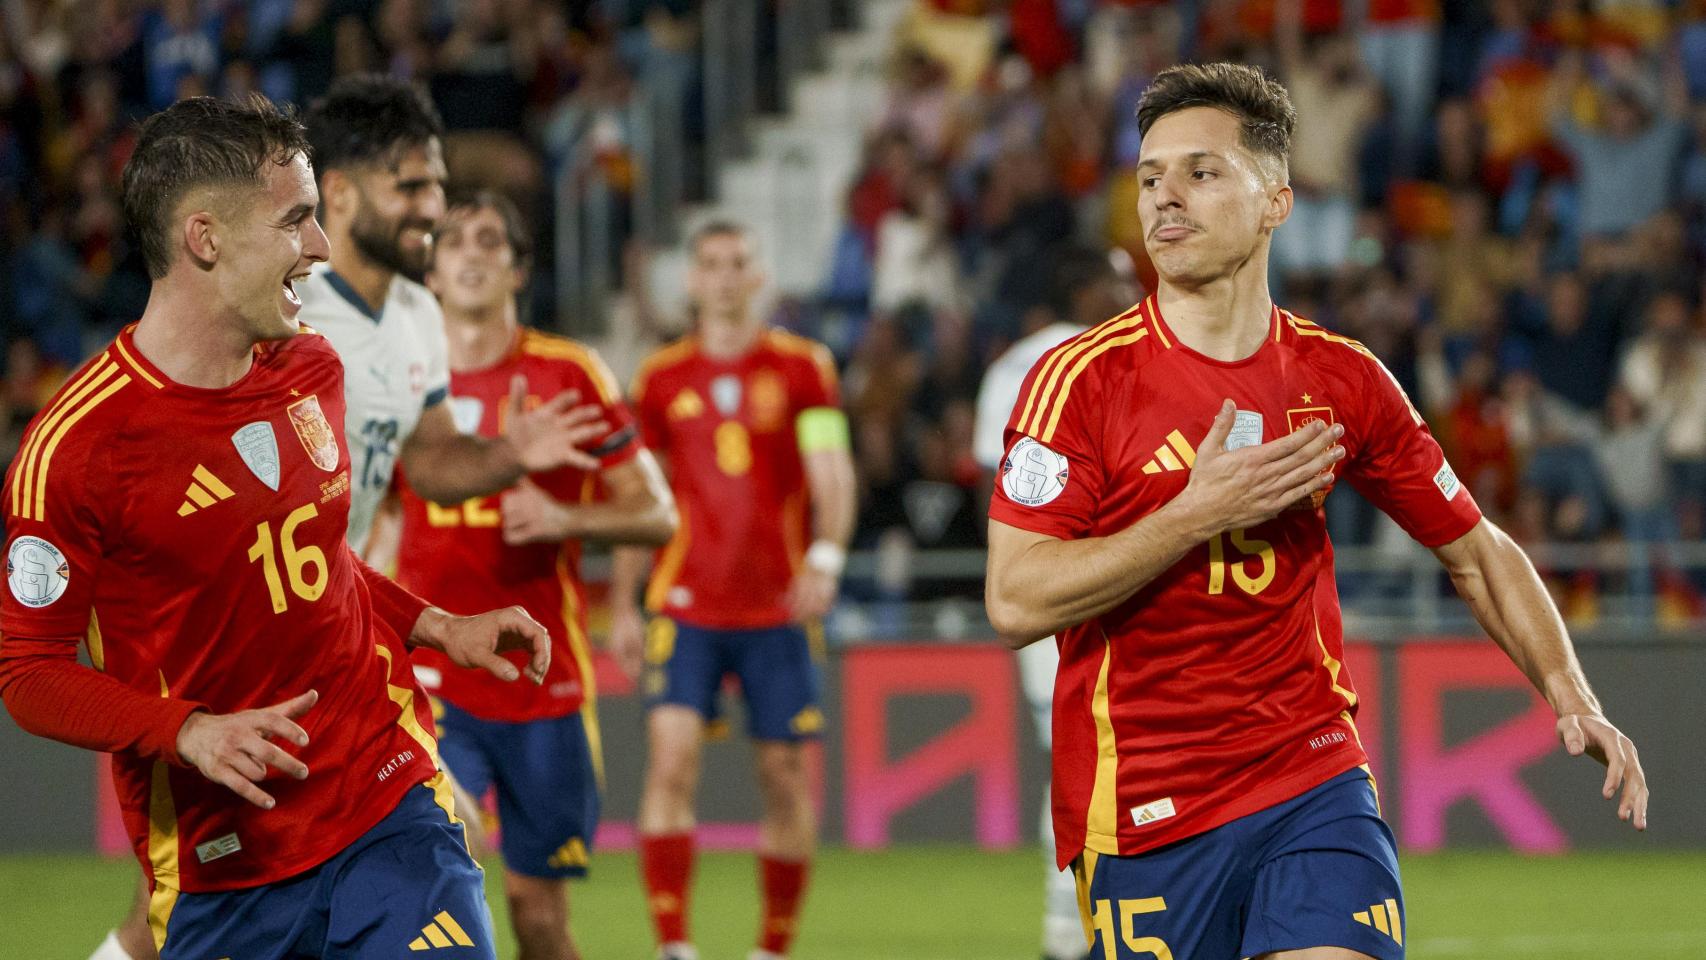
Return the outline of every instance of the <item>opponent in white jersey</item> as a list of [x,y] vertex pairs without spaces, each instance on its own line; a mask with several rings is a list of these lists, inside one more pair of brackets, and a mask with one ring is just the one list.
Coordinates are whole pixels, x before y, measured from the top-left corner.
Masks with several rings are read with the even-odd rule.
[[[1048,261],[1047,302],[1031,306],[1020,322],[1024,335],[991,364],[983,376],[977,400],[972,449],[978,463],[993,474],[1004,456],[1003,433],[1026,375],[1048,350],[1124,309],[1139,298],[1132,287],[1132,258],[1121,249],[1105,257],[1091,250],[1074,246],[1055,251]],[[1046,789],[1039,834],[1047,858],[1042,952],[1045,960],[1064,960],[1084,956],[1085,941],[1072,872],[1054,869],[1053,854],[1055,848],[1048,796]],[[1051,704],[1059,653],[1053,642],[1038,642],[1018,650],[1022,686],[1044,749],[1051,745]]]
[[375,514],[388,493],[404,439],[413,435],[425,411],[447,400],[449,384],[448,351],[442,315],[435,297],[423,286],[399,274],[392,277],[384,298],[371,306],[330,263],[317,264],[310,278],[296,286],[303,303],[299,319],[329,339],[344,361],[347,410],[347,434],[352,466],[352,482],[348,540],[357,553],[365,554]]
[[[446,206],[441,120],[424,92],[411,84],[377,74],[339,79],[305,117],[322,204],[321,217],[333,257],[293,290],[302,303],[299,320],[327,337],[345,365],[348,433],[353,472],[348,539],[355,551],[377,561],[368,539],[374,517],[390,486],[394,464],[402,462],[416,491],[437,502],[452,503],[505,490],[525,474],[569,465],[596,470],[599,461],[578,448],[607,432],[596,405],[577,407],[574,393],[559,395],[531,410],[523,410],[527,385],[518,378],[513,386],[505,436],[492,440],[458,432],[445,401],[449,381],[448,352],[441,312],[431,292],[406,276],[421,276],[430,262],[432,237]],[[147,921],[146,881],[131,912],[89,960],[155,960],[157,947]],[[457,797],[468,811],[476,808],[463,796]],[[471,839],[478,818],[468,818]]]

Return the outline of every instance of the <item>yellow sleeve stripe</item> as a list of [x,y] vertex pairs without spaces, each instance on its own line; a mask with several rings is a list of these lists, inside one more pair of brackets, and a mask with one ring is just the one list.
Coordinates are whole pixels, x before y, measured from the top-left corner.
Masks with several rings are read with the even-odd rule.
[[1048,404],[1057,387],[1062,369],[1081,353],[1095,344],[1099,338],[1115,330],[1130,326],[1141,311],[1140,305],[1054,348],[1046,356],[1026,398],[1023,412],[1018,425],[1021,432],[1034,436],[1041,423]]
[[114,339],[114,345],[131,369],[146,381],[158,389],[163,387],[160,381],[155,378],[139,363],[131,355],[123,343],[122,337]]
[[1135,331],[1102,341],[1088,351],[1075,362],[1063,382],[1058,397],[1052,404],[1052,410],[1041,435],[1036,439],[1045,444],[1051,442],[1075,380],[1087,365],[1097,357],[1115,347],[1138,342],[1148,335],[1149,330],[1139,326]]
[[1286,312],[1285,316],[1293,331],[1299,335],[1319,338],[1348,347],[1371,361],[1391,382],[1405,402],[1414,424],[1420,425],[1424,422],[1423,418],[1399,383],[1382,361],[1368,348],[1360,342],[1350,338],[1330,333],[1312,322]]
[[11,507],[13,515],[31,518],[42,452],[48,443],[57,439],[57,432],[67,417],[94,391],[119,371],[110,354],[104,354],[63,389],[30,435],[17,459],[18,469],[14,478]]
[[67,408],[86,395],[91,381],[97,383],[115,370],[108,355],[103,355],[70,380],[50,402],[37,425],[25,437],[15,460],[18,467],[12,489],[11,513],[16,516],[24,515],[24,504],[31,499],[25,489],[33,478],[31,468],[42,441],[63,416]]
[[596,351],[567,339],[554,337],[530,331],[523,339],[522,348],[524,353],[546,359],[567,361],[575,364],[583,370],[598,392],[600,401],[608,405],[616,403],[620,398],[620,388],[614,374]]
[[630,391],[631,398],[637,406],[649,380],[657,371],[690,355],[695,346],[695,340],[690,336],[678,340],[657,350],[641,361],[635,374]]
[[36,479],[34,519],[40,520],[44,518],[45,494],[51,461],[60,442],[76,423],[112,395],[130,383],[132,379],[127,375],[121,375],[69,415],[48,441],[42,454],[39,472]]

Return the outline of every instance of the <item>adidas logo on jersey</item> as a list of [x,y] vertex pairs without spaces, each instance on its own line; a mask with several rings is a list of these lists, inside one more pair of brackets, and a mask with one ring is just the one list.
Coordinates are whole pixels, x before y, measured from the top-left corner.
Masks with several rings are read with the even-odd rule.
[[187,516],[221,501],[229,499],[234,496],[234,492],[225,484],[202,465],[198,464],[194,469],[192,482],[188,486],[185,493],[185,500],[180,506],[176,514],[181,517]]
[[1403,943],[1400,914],[1395,900],[1388,898],[1381,904],[1374,904],[1366,911],[1359,911],[1353,914],[1353,919],[1365,926],[1370,926],[1393,939],[1400,947]]
[[455,946],[471,947],[475,945],[464,930],[451,916],[447,911],[440,911],[422,930],[422,936],[411,941],[408,946],[410,951],[424,951]]
[[1141,472],[1147,475],[1190,469],[1194,464],[1196,453],[1194,448],[1177,429],[1167,435],[1167,442],[1156,449],[1153,459],[1144,464]]

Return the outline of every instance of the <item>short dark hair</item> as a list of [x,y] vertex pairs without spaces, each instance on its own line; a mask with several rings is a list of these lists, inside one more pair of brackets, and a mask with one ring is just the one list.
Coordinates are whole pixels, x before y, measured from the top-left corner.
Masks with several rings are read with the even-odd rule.
[[713,219],[702,224],[693,231],[688,239],[687,249],[691,253],[696,254],[700,245],[704,240],[718,236],[735,236],[750,240],[751,232],[747,227],[733,220],[727,219]]
[[264,183],[263,168],[267,162],[283,166],[308,149],[305,132],[292,107],[279,107],[258,93],[240,102],[203,97],[187,98],[148,118],[140,127],[138,141],[123,171],[121,193],[124,220],[140,248],[150,278],[157,280],[167,275],[175,254],[176,208],[193,188]]
[[511,249],[516,266],[526,268],[530,266],[534,250],[533,238],[528,224],[517,205],[505,194],[500,191],[483,188],[453,197],[447,205],[446,215],[440,222],[440,231],[450,225],[460,212],[465,211],[471,214],[483,210],[492,210],[503,221],[506,240]]
[[395,167],[405,150],[444,136],[444,123],[422,86],[381,74],[357,74],[335,80],[324,95],[310,106],[305,118],[312,150],[311,157],[317,176],[331,169],[374,163]]
[[1218,108],[1240,119],[1240,143],[1259,157],[1279,161],[1282,171],[1287,167],[1297,115],[1285,87],[1255,67],[1236,63],[1220,62],[1176,65],[1159,72],[1140,98],[1137,113],[1140,136],[1146,136],[1155,122],[1165,115],[1195,107]]

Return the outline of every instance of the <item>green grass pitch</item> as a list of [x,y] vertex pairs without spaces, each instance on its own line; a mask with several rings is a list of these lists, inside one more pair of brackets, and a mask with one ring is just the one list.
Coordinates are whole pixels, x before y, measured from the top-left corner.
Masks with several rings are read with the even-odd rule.
[[[1465,852],[1404,859],[1410,920],[1407,938],[1411,960],[1623,960],[1701,960],[1706,957],[1706,853],[1588,854],[1556,858],[1525,858],[1502,853]],[[830,850],[817,863],[795,956],[801,960],[1035,960],[1041,889],[1040,854],[1029,850],[993,854],[965,848],[924,846],[872,853]],[[128,903],[135,870],[127,863],[93,857],[0,857],[0,957],[22,960],[83,960]],[[588,960],[647,960],[652,952],[632,854],[606,854],[595,857],[595,877],[573,887],[572,910],[578,940]],[[702,854],[694,893],[693,926],[705,960],[744,960],[756,925],[755,868],[750,856],[731,854]],[[493,898],[502,958],[513,957],[500,895]]]

